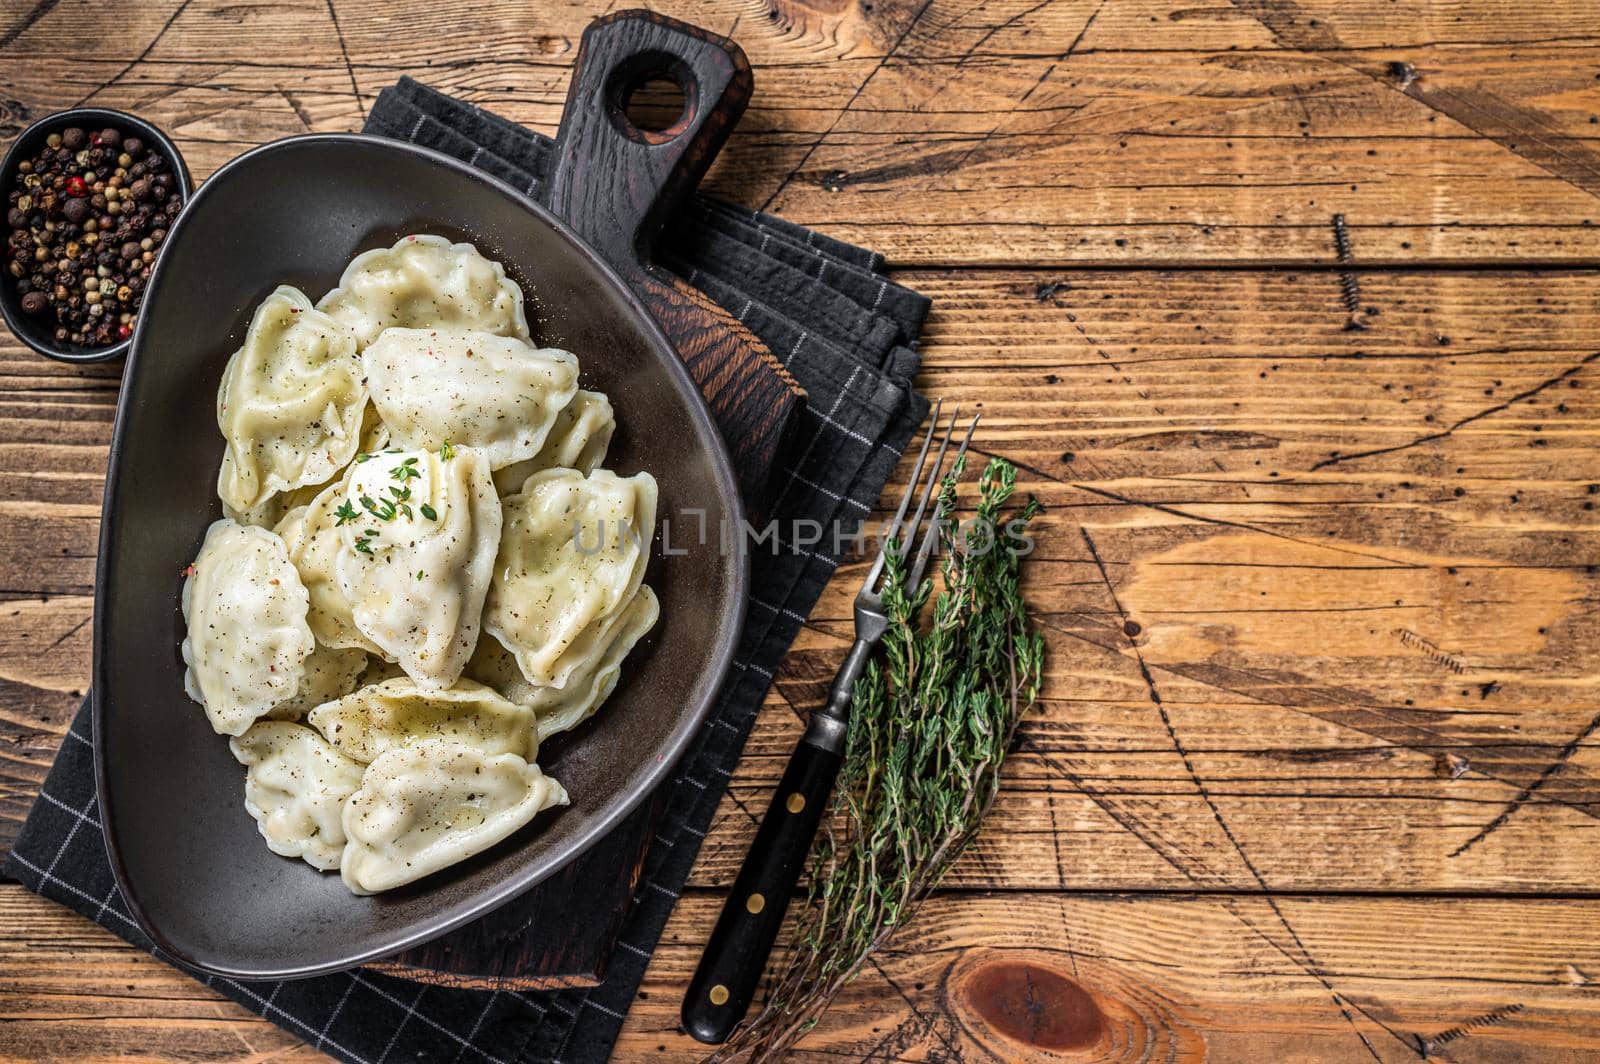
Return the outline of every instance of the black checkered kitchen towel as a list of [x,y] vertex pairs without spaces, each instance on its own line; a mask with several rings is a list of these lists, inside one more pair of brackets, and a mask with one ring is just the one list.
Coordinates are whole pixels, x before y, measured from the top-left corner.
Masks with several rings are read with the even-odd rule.
[[[365,970],[290,982],[250,983],[200,976],[205,982],[326,1052],[348,1061],[376,1064],[406,1060],[468,1064],[604,1061],[610,1052],[668,915],[683,885],[776,668],[837,563],[831,536],[814,549],[784,541],[775,556],[765,544],[753,554],[749,617],[732,672],[710,717],[668,788],[669,802],[603,985],[548,992],[476,991],[427,986]],[[911,390],[918,362],[913,344],[928,309],[928,300],[885,279],[880,256],[766,215],[701,198],[660,242],[660,260],[735,313],[786,365],[810,396],[799,434],[781,462],[775,515],[782,530],[803,519],[853,528],[866,517],[928,405]],[[80,710],[6,868],[36,892],[66,904],[146,949],[151,949],[116,891],[98,826],[88,712]],[[407,80],[379,95],[365,132],[415,142],[448,153],[538,196],[551,142],[521,127]]]

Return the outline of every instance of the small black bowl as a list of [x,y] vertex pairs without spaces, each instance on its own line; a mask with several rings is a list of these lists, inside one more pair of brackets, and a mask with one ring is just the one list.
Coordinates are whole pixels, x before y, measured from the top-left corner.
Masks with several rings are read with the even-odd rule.
[[[17,138],[0,163],[0,195],[8,194],[17,179],[17,167],[24,159],[31,158],[51,134],[75,125],[92,132],[111,127],[125,135],[138,135],[165,156],[175,177],[182,203],[187,205],[193,190],[189,171],[175,144],[156,126],[131,114],[104,108],[74,108],[46,116],[26,128]],[[124,356],[133,342],[131,337],[105,346],[90,347],[54,341],[53,328],[48,330],[21,310],[21,298],[9,273],[0,273],[0,315],[16,337],[41,355],[63,362],[78,363],[98,363]]]

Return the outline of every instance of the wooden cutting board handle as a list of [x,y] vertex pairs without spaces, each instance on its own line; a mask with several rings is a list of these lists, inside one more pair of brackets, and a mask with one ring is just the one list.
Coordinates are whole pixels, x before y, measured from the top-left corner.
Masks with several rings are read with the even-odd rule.
[[[729,312],[679,278],[650,264],[651,249],[665,222],[683,206],[744,111],[754,85],[749,64],[736,43],[702,29],[647,11],[623,11],[597,19],[582,35],[545,192],[547,204],[618,272],[654,315],[702,392],[730,450],[748,510],[759,515],[781,446],[793,426],[806,394],[765,346]],[[671,78],[681,87],[686,107],[675,123],[657,132],[638,128],[626,116],[629,92],[653,77]]]

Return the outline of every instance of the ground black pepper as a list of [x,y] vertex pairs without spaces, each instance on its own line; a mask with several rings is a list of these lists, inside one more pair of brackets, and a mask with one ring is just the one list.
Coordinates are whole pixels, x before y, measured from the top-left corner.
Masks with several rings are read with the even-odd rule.
[[47,326],[57,342],[87,347],[105,346],[130,336],[154,256],[183,204],[168,160],[138,137],[108,127],[96,132],[73,126],[52,134],[34,157],[22,161],[7,191],[6,271],[19,296],[23,312]]

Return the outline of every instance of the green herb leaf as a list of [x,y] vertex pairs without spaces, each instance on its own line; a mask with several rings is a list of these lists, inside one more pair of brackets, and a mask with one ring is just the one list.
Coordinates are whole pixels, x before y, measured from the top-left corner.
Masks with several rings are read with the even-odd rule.
[[[1028,616],[1019,583],[1023,556],[1012,550],[1041,508],[1035,499],[1006,515],[1001,512],[1015,489],[1015,468],[995,458],[980,479],[977,515],[1000,539],[982,551],[958,536],[947,535],[938,597],[930,579],[915,587],[906,586],[905,560],[887,546],[883,600],[889,619],[882,662],[872,661],[854,688],[845,755],[834,796],[831,829],[820,833],[813,847],[809,895],[790,931],[787,957],[772,976],[767,1006],[715,1055],[720,1062],[781,1060],[877,949],[884,947],[975,837],[997,790],[1000,770],[1020,719],[1036,702],[1042,682],[1043,639]],[[947,522],[953,513],[959,463],[940,488],[938,516]],[[933,618],[925,627],[918,618],[932,598]]]
[[346,498],[334,513],[337,518],[336,527],[358,519],[359,513]]
[[423,503],[420,507],[421,514],[427,519],[431,521],[437,521],[438,517],[437,513],[433,507],[427,503]]
[[454,447],[450,440],[444,440],[440,450],[440,456],[441,460],[448,461],[454,456]]

